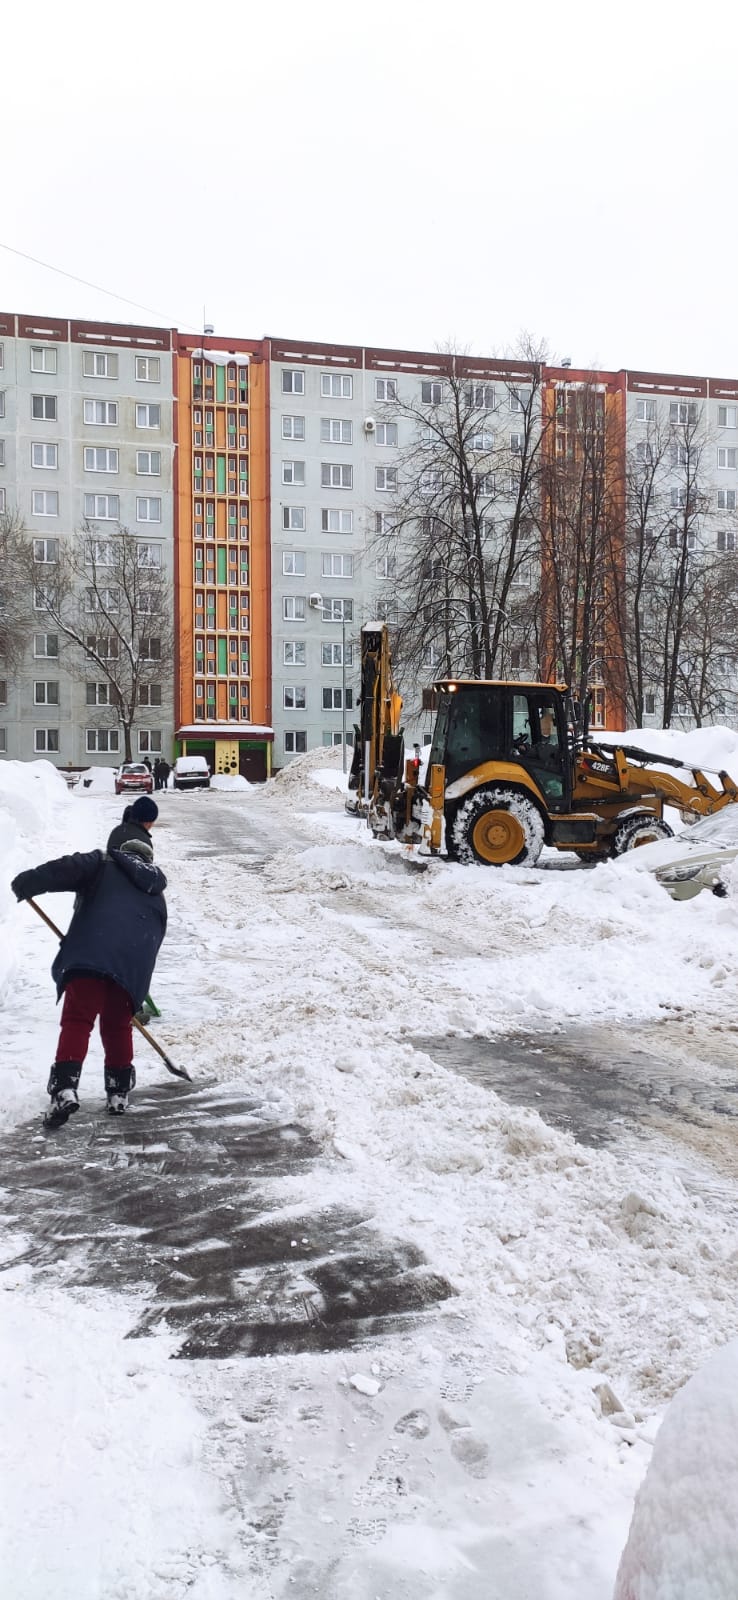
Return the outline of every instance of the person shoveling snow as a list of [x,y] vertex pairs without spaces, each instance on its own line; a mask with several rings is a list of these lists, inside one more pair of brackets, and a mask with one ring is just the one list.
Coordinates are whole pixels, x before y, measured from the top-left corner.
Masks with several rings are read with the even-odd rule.
[[[78,1108],[78,1087],[92,1029],[98,1016],[105,1055],[105,1086],[109,1111],[115,1115],[125,1111],[134,1082],[132,1020],[147,996],[158,952],[166,932],[165,876],[153,863],[153,847],[145,836],[124,839],[119,847],[60,857],[17,875],[10,885],[19,902],[47,892],[74,892],[76,896],[72,919],[51,968],[59,997],[64,996],[58,1045],[47,1087],[52,1102],[44,1120],[47,1127],[61,1127]],[[144,796],[147,806],[157,814],[153,801]],[[144,823],[154,821],[148,810]]]

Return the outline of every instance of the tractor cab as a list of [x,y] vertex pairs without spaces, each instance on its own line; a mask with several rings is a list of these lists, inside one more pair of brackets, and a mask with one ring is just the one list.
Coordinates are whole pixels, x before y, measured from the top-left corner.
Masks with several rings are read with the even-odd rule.
[[517,768],[521,779],[532,779],[550,812],[568,811],[571,805],[573,774],[572,708],[567,690],[558,685],[470,680],[449,680],[437,683],[438,707],[428,765],[444,767],[447,794],[458,783],[460,793],[469,786],[470,777],[484,781],[484,773],[478,770],[491,763],[504,764],[507,780],[515,782]]

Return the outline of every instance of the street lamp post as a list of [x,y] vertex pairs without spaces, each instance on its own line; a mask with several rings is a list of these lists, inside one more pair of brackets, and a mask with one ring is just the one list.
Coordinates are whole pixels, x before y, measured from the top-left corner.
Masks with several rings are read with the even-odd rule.
[[[342,694],[342,772],[346,774],[346,736],[347,732],[346,715],[346,626],[345,603],[342,599],[341,604],[341,638]],[[323,608],[323,594],[315,592],[309,596],[310,607],[316,611]]]

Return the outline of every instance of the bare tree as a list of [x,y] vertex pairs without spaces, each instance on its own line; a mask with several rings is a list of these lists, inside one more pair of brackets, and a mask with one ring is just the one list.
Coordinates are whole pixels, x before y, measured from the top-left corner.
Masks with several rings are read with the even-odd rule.
[[669,480],[672,434],[659,423],[654,403],[652,417],[645,418],[647,428],[638,427],[638,437],[626,440],[624,536],[621,546],[619,530],[612,529],[608,541],[607,560],[614,629],[622,645],[625,680],[627,717],[639,727],[644,723],[647,690],[653,681],[654,664],[652,608],[654,604],[663,555],[671,524]]
[[624,569],[623,509],[622,420],[603,386],[593,383],[561,383],[546,399],[551,408],[551,426],[545,437],[545,459],[540,506],[540,522],[545,676],[564,678],[583,700],[594,682],[621,693],[622,643],[617,633],[614,595]]
[[420,400],[392,399],[383,406],[379,427],[393,429],[399,419],[411,436],[387,469],[390,494],[387,513],[379,513],[371,548],[379,575],[393,581],[392,593],[384,614],[395,623],[393,649],[404,679],[417,681],[430,673],[490,677],[506,671],[536,643],[536,602],[526,585],[538,578],[538,523],[531,504],[538,492],[537,477],[541,446],[540,393],[543,352],[528,348],[520,360],[495,363],[494,373],[455,351],[439,356],[439,373],[422,380]]
[[16,510],[0,514],[0,660],[8,667],[16,667],[23,655],[27,640],[29,607],[27,602],[25,530],[22,519]]
[[123,732],[125,761],[132,760],[132,734],[141,705],[161,704],[163,682],[171,677],[174,663],[172,586],[154,561],[150,547],[124,527],[103,535],[95,525],[85,524],[79,534],[58,544],[56,561],[39,562],[38,540],[26,540],[26,574],[32,573],[34,614],[50,622],[63,643],[69,669],[78,680],[88,682],[95,673],[94,721],[101,726],[120,726]]

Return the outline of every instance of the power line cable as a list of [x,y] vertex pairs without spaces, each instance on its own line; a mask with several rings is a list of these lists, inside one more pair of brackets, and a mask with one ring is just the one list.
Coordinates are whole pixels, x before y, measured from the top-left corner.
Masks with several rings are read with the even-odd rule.
[[172,326],[179,326],[198,331],[197,322],[189,318],[172,317],[146,305],[132,300],[39,259],[27,253],[0,241],[0,249],[4,250],[54,273],[64,277],[129,306],[146,311]]

